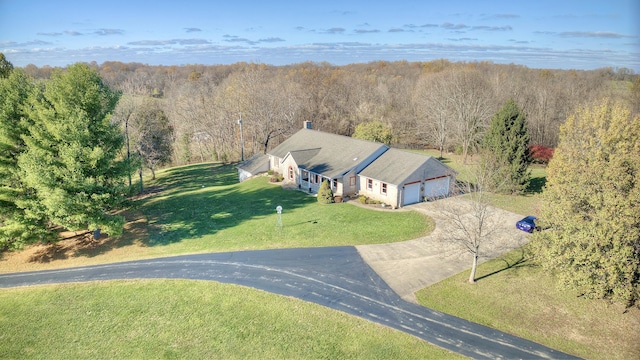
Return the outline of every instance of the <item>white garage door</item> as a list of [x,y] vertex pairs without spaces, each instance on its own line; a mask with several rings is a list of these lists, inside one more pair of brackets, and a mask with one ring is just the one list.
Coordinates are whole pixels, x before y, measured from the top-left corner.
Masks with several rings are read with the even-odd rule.
[[424,193],[425,197],[430,198],[439,198],[448,195],[449,191],[449,183],[450,177],[445,177],[431,180],[425,182]]
[[415,203],[420,202],[420,183],[414,183],[416,184],[405,185],[404,192],[404,196],[403,205],[407,205]]

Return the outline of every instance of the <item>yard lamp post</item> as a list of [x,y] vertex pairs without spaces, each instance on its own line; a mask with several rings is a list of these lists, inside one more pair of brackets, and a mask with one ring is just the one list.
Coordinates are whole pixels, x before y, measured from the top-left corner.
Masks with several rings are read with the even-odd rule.
[[237,122],[239,124],[240,128],[241,147],[241,161],[244,161],[244,141],[243,137],[242,118],[240,113],[240,117]]

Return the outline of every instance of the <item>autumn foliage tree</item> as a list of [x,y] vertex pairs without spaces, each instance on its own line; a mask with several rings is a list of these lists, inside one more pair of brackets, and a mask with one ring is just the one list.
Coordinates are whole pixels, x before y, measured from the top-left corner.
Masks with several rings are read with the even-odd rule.
[[360,139],[378,142],[383,143],[389,145],[393,137],[391,130],[389,127],[380,121],[372,121],[370,122],[364,122],[357,125],[353,134],[352,137]]
[[548,167],[547,185],[543,193],[544,206],[541,215],[544,227],[549,229],[535,235],[534,247],[543,267],[556,275],[563,286],[589,298],[602,298],[631,303],[640,300],[640,117],[632,117],[629,109],[619,103],[604,101],[596,105],[580,109],[568,118],[565,124],[561,127],[560,142]]
[[554,153],[554,149],[549,147],[544,146],[539,144],[533,144],[529,146],[529,150],[533,162],[543,164],[548,164],[552,158]]
[[133,114],[130,126],[131,130],[131,138],[135,151],[140,158],[141,164],[148,168],[152,173],[152,179],[155,179],[155,170],[159,167],[169,162],[171,158],[173,148],[171,144],[173,135],[173,128],[170,126],[168,118],[164,112],[158,105],[156,100],[149,98],[142,102]]

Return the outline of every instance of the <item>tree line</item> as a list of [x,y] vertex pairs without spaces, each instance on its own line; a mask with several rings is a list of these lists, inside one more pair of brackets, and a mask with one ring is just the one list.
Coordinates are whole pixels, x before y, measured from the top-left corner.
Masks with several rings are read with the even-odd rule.
[[[639,112],[640,77],[629,69],[604,68],[590,71],[537,69],[516,65],[503,65],[486,62],[450,62],[444,59],[426,62],[377,62],[339,66],[323,63],[303,63],[285,66],[245,63],[222,65],[151,66],[138,63],[105,62],[89,64],[110,87],[121,91],[129,104],[122,100],[119,107],[140,103],[145,99],[156,99],[154,106],[163,111],[170,129],[172,153],[169,161],[176,165],[202,161],[235,161],[240,159],[241,148],[238,121],[242,116],[246,155],[262,153],[275,146],[301,127],[304,120],[312,121],[315,129],[352,137],[359,123],[382,122],[392,133],[391,143],[406,147],[431,147],[446,152],[457,152],[465,156],[478,152],[483,134],[489,128],[490,118],[511,98],[525,114],[530,132],[530,143],[553,148],[558,144],[559,127],[576,108],[605,97],[635,105],[634,111]],[[33,78],[47,78],[53,69],[28,65],[23,70]],[[114,117],[121,122],[132,112],[118,108]]]

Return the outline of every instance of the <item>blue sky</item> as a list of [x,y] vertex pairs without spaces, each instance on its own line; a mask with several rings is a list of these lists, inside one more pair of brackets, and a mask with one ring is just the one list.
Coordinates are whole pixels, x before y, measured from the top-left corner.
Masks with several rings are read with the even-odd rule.
[[443,0],[439,1],[331,1],[244,1],[240,0],[212,1],[126,1],[116,0],[104,1],[0,0],[0,50],[15,66],[38,65],[64,66],[76,62],[107,61],[138,62],[155,65],[208,64],[227,64],[242,61],[282,65],[307,61],[326,62],[339,65],[380,60],[428,61],[443,58],[453,61],[486,61],[521,64],[533,68],[592,69],[604,67],[626,67],[640,73],[640,0],[581,1],[577,0],[505,1],[478,0],[474,1]]

